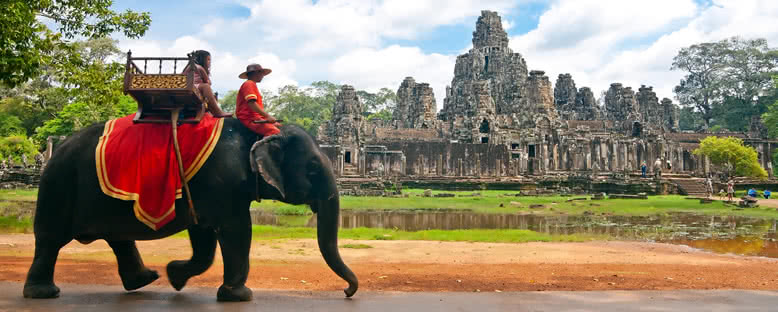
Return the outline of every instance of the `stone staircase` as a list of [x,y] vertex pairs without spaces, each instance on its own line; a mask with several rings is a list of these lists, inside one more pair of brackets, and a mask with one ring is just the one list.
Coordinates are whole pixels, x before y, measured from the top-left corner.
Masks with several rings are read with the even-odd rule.
[[707,190],[705,184],[704,186],[705,181],[704,179],[696,178],[672,178],[671,181],[677,185],[682,193],[686,195],[693,196],[703,197],[707,196]]
[[347,177],[355,177],[359,176],[359,172],[357,167],[355,166],[347,165],[343,167],[343,169],[342,176]]
[[342,177],[337,179],[338,187],[341,195],[364,196],[381,196],[385,195],[386,185],[381,180],[373,178],[364,178]]

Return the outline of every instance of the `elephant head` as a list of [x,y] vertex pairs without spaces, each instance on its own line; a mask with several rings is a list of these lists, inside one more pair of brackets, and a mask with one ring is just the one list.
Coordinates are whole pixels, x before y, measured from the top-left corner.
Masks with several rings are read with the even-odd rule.
[[252,146],[250,156],[252,170],[260,176],[258,197],[275,199],[292,204],[308,204],[317,216],[317,233],[319,249],[328,266],[339,276],[349,283],[349,287],[345,291],[347,297],[351,297],[358,289],[358,281],[355,275],[341,259],[337,245],[337,235],[339,223],[339,199],[336,181],[329,159],[323,154],[312,137],[299,127],[291,126],[282,126],[280,134],[263,138]]

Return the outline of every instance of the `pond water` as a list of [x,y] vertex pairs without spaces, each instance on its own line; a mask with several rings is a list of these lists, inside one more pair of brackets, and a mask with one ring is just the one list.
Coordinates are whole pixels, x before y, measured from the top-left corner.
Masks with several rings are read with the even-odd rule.
[[[776,240],[776,221],[756,218],[725,216],[708,216],[684,213],[643,216],[578,215],[574,216],[562,215],[547,216],[528,214],[485,214],[466,211],[355,211],[343,210],[341,214],[341,228],[373,227],[413,231],[432,229],[454,230],[459,229],[524,229],[551,234],[604,234],[624,240],[646,240],[686,245],[715,252],[762,256],[778,258],[778,244]],[[254,224],[285,226],[299,226],[316,227],[316,218],[312,216],[280,216],[261,211],[252,211],[252,220]]]

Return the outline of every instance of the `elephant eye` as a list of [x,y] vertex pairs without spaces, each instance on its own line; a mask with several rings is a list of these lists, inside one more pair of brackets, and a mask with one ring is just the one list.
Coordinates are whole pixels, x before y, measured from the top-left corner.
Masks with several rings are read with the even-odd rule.
[[318,174],[321,168],[320,164],[317,163],[313,161],[311,162],[309,162],[306,169],[307,169],[307,174],[308,176],[312,176]]

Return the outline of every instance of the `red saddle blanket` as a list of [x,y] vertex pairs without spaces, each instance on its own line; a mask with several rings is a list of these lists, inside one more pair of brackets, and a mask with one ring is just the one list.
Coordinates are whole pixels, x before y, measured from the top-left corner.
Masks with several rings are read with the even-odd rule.
[[[134,201],[134,212],[138,220],[155,230],[160,228],[175,218],[175,199],[182,197],[182,184],[173,145],[171,124],[133,123],[134,114],[127,116],[106,122],[103,134],[100,138],[95,152],[97,174],[101,189],[107,195],[118,199]],[[210,155],[219,139],[223,125],[223,118],[215,118],[206,113],[198,124],[181,124],[178,128],[178,138],[186,180],[189,181],[199,170]]]

